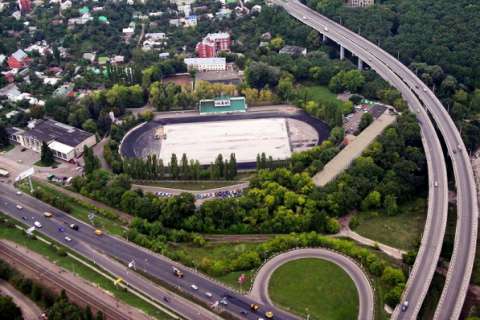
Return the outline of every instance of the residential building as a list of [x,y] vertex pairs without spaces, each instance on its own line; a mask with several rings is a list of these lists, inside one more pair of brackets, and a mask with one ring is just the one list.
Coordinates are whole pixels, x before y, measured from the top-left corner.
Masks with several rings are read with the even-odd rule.
[[352,7],[367,7],[373,5],[374,5],[374,0],[348,0],[346,1],[347,5],[348,5]]
[[13,69],[26,67],[31,60],[28,56],[23,50],[19,49],[8,58],[7,63],[9,67]]
[[224,51],[230,51],[230,47],[232,42],[231,39],[230,34],[225,32],[220,32],[222,33],[217,33],[207,34],[207,36],[203,38],[203,40],[196,45],[196,52],[197,56],[203,58],[216,57],[219,52]]
[[222,71],[226,70],[226,59],[224,58],[186,58],[185,57],[184,62],[187,66],[188,70],[207,71]]
[[286,54],[294,56],[298,56],[303,55],[304,57],[307,53],[307,49],[303,47],[287,45],[280,49],[279,52],[281,54]]
[[50,119],[45,120],[41,119],[32,121],[28,124],[27,129],[9,128],[7,130],[10,140],[36,152],[40,152],[44,141],[53,152],[54,156],[65,161],[70,161],[79,156],[83,153],[84,146],[90,147],[96,144],[96,138],[94,134],[76,128]]
[[30,0],[18,0],[18,6],[21,12],[26,13],[30,12],[32,8]]
[[200,100],[199,105],[199,114],[213,114],[224,113],[243,112],[247,112],[247,105],[246,101],[244,97],[235,97],[224,96],[211,99],[204,99]]

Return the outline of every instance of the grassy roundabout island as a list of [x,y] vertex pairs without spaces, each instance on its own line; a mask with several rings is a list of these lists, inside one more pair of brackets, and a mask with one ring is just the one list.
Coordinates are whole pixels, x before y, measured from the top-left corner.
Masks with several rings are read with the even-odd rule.
[[311,320],[342,320],[357,319],[359,306],[358,304],[359,300],[357,291],[353,282],[345,271],[333,263],[319,259],[312,258],[308,259],[301,259],[289,262],[279,267],[271,276],[269,287],[269,295],[273,303],[302,316],[306,317],[308,312]]

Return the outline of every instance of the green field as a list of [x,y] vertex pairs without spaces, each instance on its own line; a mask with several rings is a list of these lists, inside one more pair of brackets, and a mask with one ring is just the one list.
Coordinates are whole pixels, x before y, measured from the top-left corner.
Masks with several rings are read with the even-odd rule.
[[310,100],[326,102],[340,103],[340,100],[338,100],[336,95],[327,88],[329,87],[317,85],[306,85],[300,89],[300,96],[304,97],[305,93],[307,96],[307,100]]
[[357,319],[359,307],[358,304],[359,299],[355,285],[348,275],[338,266],[330,262],[318,259],[302,259],[289,262],[278,268],[272,275],[269,286],[269,293],[270,297],[274,303],[305,318],[309,314],[311,320],[338,320]]
[[80,263],[68,256],[60,255],[56,247],[50,246],[39,240],[35,240],[26,236],[24,232],[16,228],[8,227],[4,225],[0,225],[0,238],[9,240],[21,245],[39,254],[58,265],[93,283],[97,283],[100,287],[109,292],[120,300],[141,310],[158,319],[170,319],[172,318],[148,303],[129,292],[115,286],[113,282]]
[[375,212],[361,212],[357,214],[359,224],[354,230],[361,235],[375,241],[405,250],[410,250],[416,248],[418,242],[423,231],[425,223],[427,202],[425,198],[418,198],[410,203],[402,206],[400,213],[394,216],[388,216],[384,214]]

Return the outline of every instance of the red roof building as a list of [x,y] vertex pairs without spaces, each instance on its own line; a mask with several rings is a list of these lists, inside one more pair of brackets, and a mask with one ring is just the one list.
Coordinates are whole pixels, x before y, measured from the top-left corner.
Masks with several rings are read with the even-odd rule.
[[196,53],[198,57],[203,58],[217,57],[218,52],[225,51],[230,51],[231,41],[230,35],[227,33],[212,33],[214,34],[209,34],[200,42],[196,46]]
[[29,0],[18,0],[18,6],[21,12],[30,12],[31,10],[31,1]]
[[8,66],[12,69],[21,68],[25,67],[30,62],[30,58],[28,56],[23,50],[19,49],[14,53],[10,56],[8,58],[7,62]]

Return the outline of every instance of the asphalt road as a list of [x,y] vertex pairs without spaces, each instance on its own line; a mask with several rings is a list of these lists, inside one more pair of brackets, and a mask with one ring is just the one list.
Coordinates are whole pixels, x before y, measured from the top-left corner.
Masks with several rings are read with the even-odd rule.
[[[92,227],[76,220],[67,214],[25,194],[17,195],[14,188],[5,184],[0,184],[0,211],[30,226],[36,221],[42,222],[42,227],[38,231],[64,244],[116,276],[121,276],[128,284],[137,289],[144,292],[161,304],[166,304],[185,318],[198,320],[219,318],[209,311],[193,304],[183,298],[172,295],[126,267],[128,263],[134,260],[136,265],[136,270],[161,280],[165,284],[182,292],[189,296],[189,300],[193,299],[209,305],[222,298],[227,296],[228,305],[220,307],[240,319],[249,319],[256,320],[259,316],[267,311],[273,311],[277,320],[282,319],[287,320],[296,318],[291,315],[272,306],[262,305],[259,311],[255,314],[250,311],[250,304],[256,302],[194,271],[164,257],[151,252],[122,239],[108,235],[96,236]],[[181,280],[175,276],[172,271],[172,265],[183,271],[184,276]],[[70,223],[75,223],[80,226],[78,232],[67,228]],[[43,217],[45,210],[54,214],[51,219]],[[72,242],[66,242],[63,238],[67,235],[72,238]],[[196,290],[191,288],[192,283],[200,288]],[[24,207],[20,210],[16,208],[17,203]],[[169,302],[162,301],[165,296],[169,297]],[[208,298],[205,292],[210,292],[212,297]],[[65,232],[60,232],[58,228],[64,228]],[[113,258],[121,263],[113,261],[108,257]]]
[[[402,312],[397,308],[392,318],[407,319],[416,319],[427,292],[437,264],[441,249],[446,225],[448,192],[446,166],[440,143],[433,126],[422,104],[432,107],[429,102],[419,98],[429,91],[406,67],[384,51],[360,36],[322,16],[299,2],[294,0],[285,1],[275,0],[276,4],[284,7],[288,13],[328,37],[359,57],[387,81],[399,90],[411,109],[415,112],[421,128],[425,151],[428,163],[430,185],[428,215],[420,249],[408,281],[406,290],[403,297],[403,301],[409,301],[409,307],[406,312]],[[432,112],[447,113],[440,104],[440,108],[434,109]],[[458,299],[453,304],[459,304]],[[464,232],[470,234],[470,230]],[[452,130],[457,131],[453,126]]]
[[326,260],[335,264],[342,268],[350,277],[354,283],[357,289],[359,298],[359,309],[358,320],[374,319],[374,292],[366,274],[363,271],[352,259],[340,254],[329,250],[308,248],[309,249],[300,249],[287,252],[276,256],[263,265],[257,274],[250,294],[251,297],[262,302],[272,304],[268,292],[268,286],[271,276],[276,269],[282,265],[290,261],[306,258],[316,258]]

